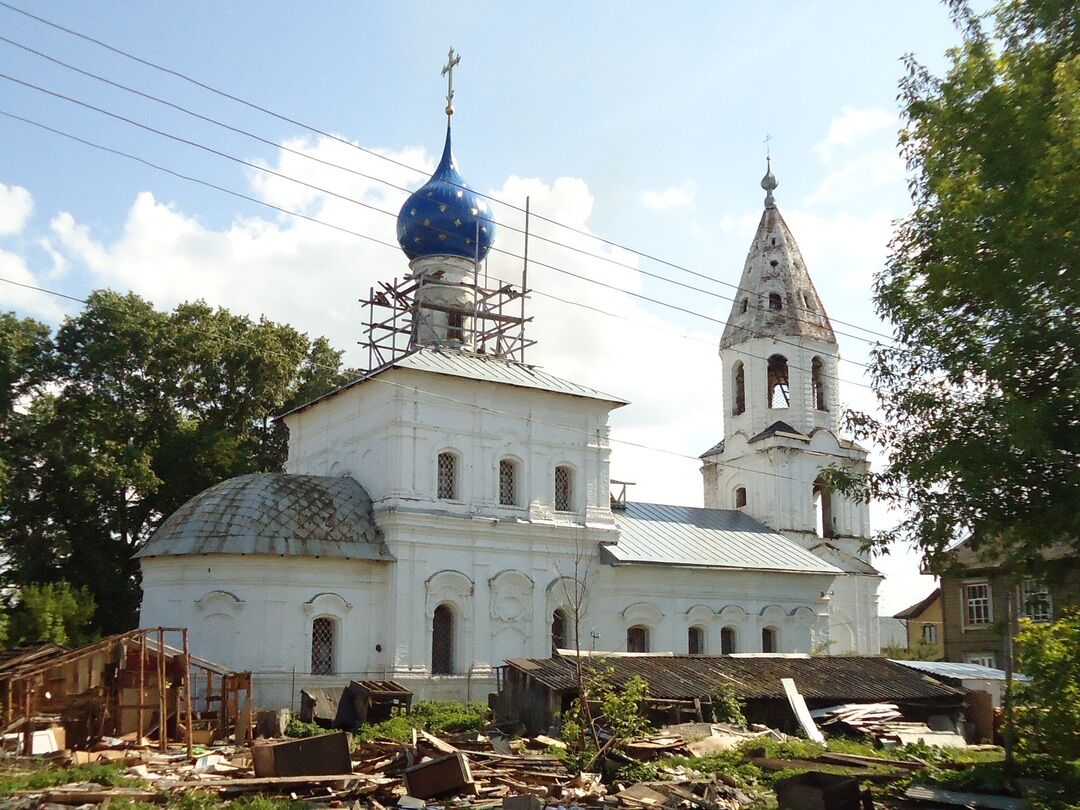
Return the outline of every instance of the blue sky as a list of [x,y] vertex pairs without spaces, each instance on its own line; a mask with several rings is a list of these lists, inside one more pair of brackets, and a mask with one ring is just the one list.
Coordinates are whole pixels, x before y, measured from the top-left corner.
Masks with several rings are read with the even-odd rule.
[[[837,321],[882,331],[872,309],[870,280],[885,258],[890,222],[908,209],[905,175],[895,149],[900,56],[909,51],[937,72],[956,37],[943,6],[935,2],[613,3],[486,3],[66,2],[13,0],[34,13],[418,168],[430,169],[442,145],[445,83],[438,73],[451,44],[463,55],[456,76],[455,150],[464,175],[473,187],[520,206],[528,194],[536,212],[715,278],[710,283],[622,250],[553,228],[550,234],[632,268],[541,245],[530,247],[541,260],[724,320],[731,284],[737,280],[761,209],[764,137],[771,134],[778,198],[837,331],[868,335]],[[191,297],[288,322],[350,348],[359,337],[359,299],[374,281],[407,272],[403,255],[159,173],[0,116],[0,275],[80,296],[99,286],[133,289],[165,307]],[[623,396],[635,403],[615,415],[615,436],[683,455],[614,446],[613,475],[638,482],[633,498],[700,505],[701,488],[694,457],[722,435],[716,324],[538,269],[530,276],[535,288],[617,313],[623,321],[534,297],[534,360],[556,373]],[[269,202],[392,241],[392,218],[298,187],[0,79],[0,107]],[[222,98],[0,7],[0,35],[292,148],[413,188],[423,176]],[[385,186],[318,165],[74,74],[0,41],[0,71],[395,212],[404,195]],[[882,611],[893,612],[923,595],[930,585],[915,575],[916,558],[899,549],[881,564],[890,577],[882,591]],[[77,305],[0,283],[0,307],[55,323]],[[873,405],[859,366],[843,363],[841,397],[856,406]],[[631,267],[668,275],[716,294],[682,290],[642,276]],[[864,361],[869,344],[841,334],[842,356]],[[511,278],[519,268],[503,257],[493,271]],[[502,208],[495,218],[517,224],[519,213]],[[875,525],[886,525],[890,516],[875,508]],[[501,246],[519,249],[505,228]]]

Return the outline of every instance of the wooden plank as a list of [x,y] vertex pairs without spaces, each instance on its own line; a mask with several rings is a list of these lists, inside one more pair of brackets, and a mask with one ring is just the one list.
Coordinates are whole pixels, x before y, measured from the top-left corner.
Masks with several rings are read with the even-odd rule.
[[816,742],[824,744],[825,740],[824,736],[818,728],[810,714],[804,699],[797,689],[792,678],[782,678],[781,683],[787,696],[788,701],[807,737]]
[[956,791],[921,785],[911,785],[905,793],[905,797],[922,801],[931,801],[939,803],[964,807],[987,808],[994,810],[1025,810],[1029,807],[1025,800],[1001,795],[972,793]]

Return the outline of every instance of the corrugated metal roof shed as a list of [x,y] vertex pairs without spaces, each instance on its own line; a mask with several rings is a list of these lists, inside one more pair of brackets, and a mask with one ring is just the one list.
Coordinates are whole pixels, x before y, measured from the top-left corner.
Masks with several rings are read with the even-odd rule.
[[617,543],[603,546],[602,553],[614,564],[660,564],[720,568],[783,571],[801,573],[837,574],[841,570],[738,510],[722,510],[630,502],[625,509],[613,512],[621,534]]
[[[957,701],[963,698],[963,692],[885,658],[862,656],[818,656],[798,657],[776,656],[638,656],[590,657],[589,662],[613,669],[612,681],[619,687],[635,675],[640,675],[648,682],[650,697],[665,699],[691,699],[709,696],[721,684],[733,684],[741,700],[786,699],[781,678],[792,678],[805,699],[816,703]],[[576,693],[575,669],[571,658],[556,657],[547,659],[507,659],[507,665],[519,670],[555,691]]]
[[200,554],[261,554],[379,560],[393,559],[374,520],[371,499],[361,485],[351,477],[336,477],[262,473],[241,476],[226,480],[196,495],[170,516],[134,556],[143,557]]
[[[939,677],[961,680],[969,679],[974,680],[987,680],[1004,681],[1006,676],[1005,671],[972,663],[961,663],[942,661],[922,661],[889,659],[894,663]],[[1014,678],[1019,681],[1031,681],[1028,676],[1018,673],[1014,673]]]
[[552,375],[536,367],[488,355],[480,355],[461,350],[424,348],[416,349],[379,368],[375,369],[329,393],[286,412],[277,418],[306,409],[317,402],[372,379],[394,368],[403,368],[432,373],[572,395],[609,402],[618,407],[628,404],[626,400]]

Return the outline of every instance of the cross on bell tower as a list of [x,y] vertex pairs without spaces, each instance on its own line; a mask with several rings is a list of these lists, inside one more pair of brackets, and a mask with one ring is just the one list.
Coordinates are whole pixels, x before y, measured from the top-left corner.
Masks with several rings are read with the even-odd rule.
[[454,93],[452,79],[454,67],[460,63],[461,59],[460,55],[455,53],[454,47],[450,47],[448,54],[448,63],[442,68],[441,75],[447,76],[448,88],[446,98],[447,104],[445,111],[448,117],[453,115],[454,111],[453,106],[453,101]]

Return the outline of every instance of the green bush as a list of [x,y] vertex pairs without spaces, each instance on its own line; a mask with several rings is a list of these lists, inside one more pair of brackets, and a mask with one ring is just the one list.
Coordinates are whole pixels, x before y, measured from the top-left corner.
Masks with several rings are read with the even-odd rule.
[[743,705],[739,699],[737,690],[732,683],[724,683],[717,687],[711,697],[714,721],[728,723],[740,726],[746,726],[746,719],[743,712]]
[[361,740],[389,739],[401,742],[408,742],[414,729],[424,730],[434,735],[479,731],[483,728],[488,716],[488,709],[481,703],[461,703],[446,701],[422,701],[415,704],[409,714],[396,714],[389,719],[380,723],[360,725],[355,732]]
[[612,685],[613,667],[593,666],[583,675],[582,694],[573,701],[570,708],[561,718],[561,737],[568,747],[568,763],[579,770],[594,767],[603,755],[596,741],[602,735],[607,742],[607,750],[620,750],[626,742],[651,731],[651,726],[640,713],[639,706],[648,695],[648,685],[642,677],[634,676],[621,687]]

